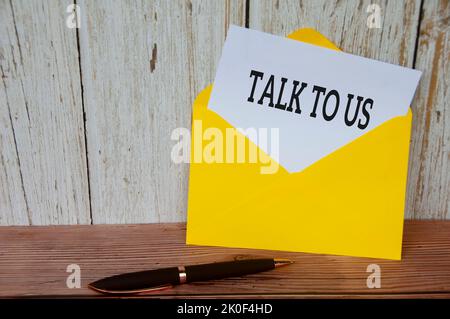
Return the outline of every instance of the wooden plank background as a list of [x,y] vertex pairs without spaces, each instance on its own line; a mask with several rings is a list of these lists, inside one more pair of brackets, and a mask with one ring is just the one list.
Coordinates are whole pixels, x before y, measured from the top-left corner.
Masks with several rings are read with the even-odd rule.
[[78,61],[77,36],[76,32],[66,27],[65,20],[67,1],[2,1],[0,3],[0,67],[1,73],[0,104],[0,224],[81,224],[90,223],[88,186],[80,72]]
[[[334,1],[265,0],[85,1],[76,0],[75,4],[79,6],[80,28],[67,28],[69,0],[0,0],[0,225],[26,225],[176,222],[186,220],[188,164],[176,165],[170,159],[170,152],[174,142],[170,140],[171,131],[178,127],[190,127],[192,102],[198,92],[213,80],[228,26],[232,23],[284,36],[301,27],[314,27],[347,52],[423,70],[423,76],[412,107],[414,114],[407,198],[406,217],[420,219],[450,219],[450,107],[450,4],[449,0],[377,1],[362,0]],[[367,7],[374,2],[381,8],[381,28],[367,28]]]

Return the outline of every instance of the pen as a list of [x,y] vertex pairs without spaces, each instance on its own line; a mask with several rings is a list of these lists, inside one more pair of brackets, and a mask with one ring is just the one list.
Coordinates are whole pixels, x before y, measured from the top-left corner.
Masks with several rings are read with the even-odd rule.
[[271,270],[278,267],[294,263],[287,259],[250,259],[248,260],[240,260],[185,266],[174,267],[122,274],[110,277],[104,278],[89,284],[88,287],[98,292],[109,294],[135,294],[155,291],[170,288],[176,285],[193,282],[226,278],[246,275]]

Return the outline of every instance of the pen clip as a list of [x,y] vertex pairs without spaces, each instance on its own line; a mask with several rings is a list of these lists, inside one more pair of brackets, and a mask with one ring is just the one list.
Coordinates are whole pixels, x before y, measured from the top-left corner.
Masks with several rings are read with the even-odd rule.
[[150,293],[167,289],[172,288],[174,286],[170,284],[164,285],[148,288],[132,290],[110,290],[98,288],[90,284],[89,283],[88,287],[96,291],[104,294],[125,295],[143,294]]

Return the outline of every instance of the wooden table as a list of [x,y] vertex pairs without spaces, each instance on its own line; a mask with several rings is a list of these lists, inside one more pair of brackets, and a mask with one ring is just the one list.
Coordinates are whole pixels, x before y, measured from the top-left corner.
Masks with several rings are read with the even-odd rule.
[[[450,221],[405,221],[403,261],[395,261],[310,254],[195,246],[184,245],[185,224],[108,225],[60,226],[0,227],[0,297],[103,297],[87,288],[88,283],[99,278],[124,272],[144,270],[159,267],[230,260],[236,257],[241,258],[268,256],[283,257],[293,259],[295,264],[272,271],[243,277],[190,284],[151,294],[144,297],[186,297],[190,298],[207,297],[233,297],[340,298],[346,297],[355,298],[378,297],[383,298],[450,298]],[[381,267],[381,288],[367,289],[367,266],[375,263]],[[81,269],[81,288],[67,289],[66,280],[70,274],[66,271],[69,264],[78,264]]]

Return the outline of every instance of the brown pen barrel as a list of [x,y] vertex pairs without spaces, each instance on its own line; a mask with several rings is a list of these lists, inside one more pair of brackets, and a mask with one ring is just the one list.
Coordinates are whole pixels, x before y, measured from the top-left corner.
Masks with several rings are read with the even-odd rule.
[[234,277],[256,273],[274,269],[275,267],[274,259],[252,259],[250,260],[242,260],[225,262],[221,262],[210,264],[203,264],[199,265],[185,266],[186,276],[186,282],[202,281],[225,278],[230,277]]

